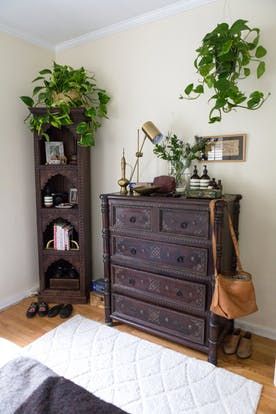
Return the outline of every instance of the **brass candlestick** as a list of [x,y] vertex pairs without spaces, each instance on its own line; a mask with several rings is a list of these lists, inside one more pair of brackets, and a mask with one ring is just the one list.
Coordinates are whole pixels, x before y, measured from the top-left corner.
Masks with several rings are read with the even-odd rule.
[[129,180],[126,177],[126,166],[125,153],[123,148],[123,154],[121,160],[121,169],[122,179],[121,177],[118,181],[119,186],[121,187],[120,192],[120,194],[126,195],[128,193],[127,190],[127,185],[129,184]]

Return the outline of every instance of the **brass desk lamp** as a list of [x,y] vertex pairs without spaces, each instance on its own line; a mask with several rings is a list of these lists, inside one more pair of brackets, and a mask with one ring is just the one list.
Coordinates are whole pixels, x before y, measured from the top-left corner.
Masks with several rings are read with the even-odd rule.
[[159,130],[151,121],[148,121],[143,124],[141,128],[145,135],[140,148],[140,143],[139,130],[138,128],[137,135],[137,144],[136,161],[133,168],[129,181],[131,182],[135,171],[137,168],[137,184],[139,181],[139,174],[140,170],[139,161],[140,159],[143,155],[142,151],[145,143],[146,138],[149,138],[152,143],[154,145],[158,143],[162,140],[163,136],[163,135]]

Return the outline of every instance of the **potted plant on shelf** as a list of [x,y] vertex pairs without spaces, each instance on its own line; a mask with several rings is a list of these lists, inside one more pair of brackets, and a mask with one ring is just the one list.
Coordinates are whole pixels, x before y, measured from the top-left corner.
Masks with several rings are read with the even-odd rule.
[[157,155],[158,158],[169,161],[169,174],[175,177],[176,181],[176,187],[181,188],[186,187],[188,183],[186,182],[183,183],[183,179],[185,171],[190,167],[193,160],[201,160],[205,158],[206,149],[207,143],[207,139],[203,138],[197,139],[194,144],[186,143],[182,140],[178,138],[176,134],[168,134],[163,142],[155,145],[153,152]]
[[70,113],[73,108],[83,108],[85,119],[78,123],[76,129],[79,144],[88,147],[95,145],[95,134],[97,130],[101,125],[102,118],[107,118],[107,105],[110,99],[106,91],[97,87],[94,75],[90,75],[83,67],[75,69],[70,66],[57,64],[54,61],[52,69],[43,69],[39,72],[39,76],[32,81],[40,83],[33,90],[32,97],[26,96],[19,97],[29,108],[42,107],[46,109],[41,113],[30,113],[26,119],[31,130],[36,132],[48,140],[50,139],[45,129],[50,125],[57,128],[73,124]]
[[247,96],[244,92],[239,89],[239,81],[250,76],[251,72],[250,64],[253,62],[257,64],[257,78],[259,78],[265,73],[265,62],[261,59],[268,53],[263,46],[259,45],[260,28],[251,28],[247,25],[247,21],[241,19],[234,22],[231,27],[225,22],[217,25],[217,27],[203,38],[201,46],[196,50],[197,56],[194,62],[197,72],[202,78],[196,86],[192,82],[184,89],[184,95],[179,98],[196,99],[203,94],[209,89],[213,89],[213,94],[209,100],[213,102],[213,106],[209,114],[209,123],[219,122],[222,118],[222,112],[227,113],[236,108],[243,108],[251,110],[257,110],[263,105],[269,94],[265,97],[263,92],[256,90],[251,93]]

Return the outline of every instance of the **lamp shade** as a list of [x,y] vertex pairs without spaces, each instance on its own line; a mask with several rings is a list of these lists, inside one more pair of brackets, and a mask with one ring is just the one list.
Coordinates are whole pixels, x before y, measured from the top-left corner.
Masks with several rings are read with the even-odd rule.
[[146,121],[142,126],[142,130],[145,134],[152,142],[153,144],[157,144],[158,143],[162,140],[163,136],[163,135],[159,130],[151,121]]

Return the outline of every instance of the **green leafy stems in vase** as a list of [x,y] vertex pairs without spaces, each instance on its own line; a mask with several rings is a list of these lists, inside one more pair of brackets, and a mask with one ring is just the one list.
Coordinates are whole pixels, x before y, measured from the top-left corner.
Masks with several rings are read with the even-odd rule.
[[200,160],[205,159],[205,155],[207,143],[207,139],[202,138],[198,139],[196,136],[196,141],[193,145],[188,142],[185,142],[174,134],[169,133],[166,137],[161,144],[156,144],[153,151],[155,155],[159,158],[169,161],[170,170],[169,174],[175,177],[176,181],[176,187],[186,187],[188,182],[183,182],[183,178],[185,170],[190,167],[193,160]]

